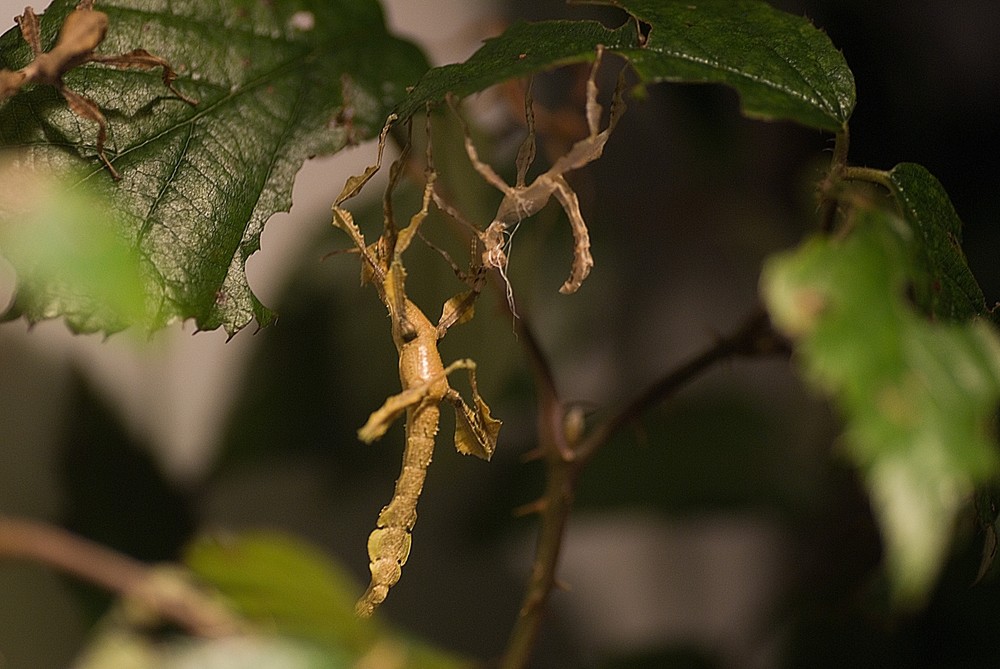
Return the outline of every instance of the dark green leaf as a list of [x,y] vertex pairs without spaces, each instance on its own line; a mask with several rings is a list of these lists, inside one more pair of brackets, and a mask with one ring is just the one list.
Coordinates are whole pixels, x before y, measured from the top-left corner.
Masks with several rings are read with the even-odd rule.
[[808,380],[834,398],[844,417],[847,453],[863,473],[885,539],[887,568],[899,599],[912,602],[926,595],[947,555],[955,516],[968,501],[975,486],[994,477],[998,464],[993,423],[1000,396],[1000,340],[990,326],[981,321],[961,324],[929,322],[914,311],[904,293],[911,272],[912,238],[901,221],[882,211],[865,209],[855,213],[853,231],[844,239],[814,238],[795,251],[772,258],[765,267],[761,288],[775,324],[795,341],[796,354]]
[[911,163],[902,163],[893,168],[888,174],[890,184],[904,217],[910,222],[919,239],[918,256],[921,265],[917,274],[916,295],[918,302],[930,313],[941,319],[962,321],[986,312],[985,300],[981,289],[969,268],[961,246],[962,223],[942,185],[925,167]]
[[629,59],[644,81],[702,82],[721,83],[732,87],[739,93],[743,112],[750,117],[771,120],[788,120],[819,129],[838,131],[846,124],[855,104],[854,78],[841,53],[833,46],[828,37],[805,19],[777,10],[759,0],[613,0],[613,4],[622,7],[651,27],[644,47],[619,52]]
[[[258,249],[262,227],[273,213],[289,209],[293,178],[307,157],[330,153],[377,133],[389,111],[426,69],[424,58],[414,46],[387,35],[377,2],[219,0],[213,3],[128,0],[98,5],[110,18],[110,30],[97,52],[117,55],[140,47],[167,59],[179,73],[177,88],[201,102],[194,108],[173,96],[160,82],[160,73],[85,65],[66,74],[65,82],[72,89],[93,99],[109,121],[107,154],[124,178],[116,184],[94,155],[97,125],[73,115],[57,92],[49,86],[28,86],[0,108],[0,146],[12,148],[19,163],[62,173],[71,168],[88,167],[85,179],[120,219],[120,234],[141,256],[152,283],[148,300],[155,327],[177,319],[194,318],[199,328],[237,330],[254,318],[263,325],[274,317],[251,293],[244,275],[245,260]],[[30,61],[30,53],[16,27],[0,38],[0,66],[15,70]],[[75,0],[56,0],[42,17],[42,48],[49,48]],[[21,299],[13,311],[34,320],[68,312],[55,299],[48,305]],[[116,327],[89,319],[85,327]]]
[[556,21],[531,24],[517,23],[500,36],[490,40],[465,63],[444,66],[430,71],[397,110],[402,118],[422,108],[425,103],[442,101],[448,92],[462,97],[508,79],[569,63],[591,61],[599,44],[629,60],[645,84],[663,81],[727,84],[739,93],[744,114],[766,120],[789,120],[812,127],[838,132],[846,124],[855,104],[854,78],[841,53],[834,48],[827,36],[803,18],[784,13],[756,0],[704,0],[696,3],[644,0],[609,0],[603,3],[620,6],[650,26],[647,43],[640,44],[634,23],[630,22],[613,31],[596,23]]
[[627,24],[615,30],[610,30],[593,21],[550,21],[535,23],[515,23],[500,36],[490,39],[464,63],[447,65],[430,70],[395,112],[404,118],[423,108],[426,103],[436,103],[444,100],[448,92],[461,97],[483,90],[508,79],[527,76],[533,73],[567,64],[593,60],[599,43],[612,50],[637,46],[637,38],[634,28]]

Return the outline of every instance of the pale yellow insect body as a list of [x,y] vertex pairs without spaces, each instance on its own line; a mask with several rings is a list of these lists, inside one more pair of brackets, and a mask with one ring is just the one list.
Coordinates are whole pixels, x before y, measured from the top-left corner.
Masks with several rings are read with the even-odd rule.
[[[430,171],[424,191],[423,205],[404,230],[397,230],[387,214],[383,235],[369,247],[349,212],[339,205],[357,193],[379,168],[388,130],[395,117],[390,117],[380,135],[378,161],[361,175],[350,178],[334,205],[334,225],[348,233],[363,259],[362,277],[364,282],[373,283],[391,318],[393,339],[398,355],[401,393],[389,397],[358,432],[359,439],[369,444],[380,438],[394,421],[406,413],[406,441],[401,469],[391,501],[382,509],[367,543],[371,575],[370,584],[355,606],[359,616],[368,617],[386,598],[390,588],[398,582],[411,549],[411,532],[417,520],[416,508],[431,460],[439,425],[441,401],[447,401],[454,406],[456,413],[455,445],[458,451],[488,460],[494,451],[501,422],[493,418],[478,392],[472,360],[461,359],[445,367],[439,354],[438,341],[452,324],[465,321],[464,315],[446,307],[457,302],[455,298],[447,302],[440,322],[435,326],[405,294],[405,273],[401,257],[426,216],[432,198],[434,174]],[[458,369],[468,369],[474,407],[470,408],[448,384],[447,375]]]

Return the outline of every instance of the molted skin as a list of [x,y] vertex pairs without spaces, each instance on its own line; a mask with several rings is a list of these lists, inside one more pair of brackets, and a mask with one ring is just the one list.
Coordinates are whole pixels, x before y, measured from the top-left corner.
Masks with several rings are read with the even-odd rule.
[[[589,130],[588,136],[576,142],[566,154],[557,159],[551,167],[528,184],[525,177],[535,155],[534,125],[530,87],[526,93],[525,108],[528,133],[517,156],[518,175],[515,185],[509,185],[487,164],[480,160],[466,122],[459,116],[465,132],[465,149],[474,169],[488,182],[504,194],[494,219],[479,236],[484,248],[481,261],[484,267],[497,269],[506,282],[508,231],[546,206],[554,195],[569,219],[574,238],[574,255],[570,275],[560,288],[560,293],[569,294],[578,290],[594,265],[589,234],[576,193],[565,179],[565,174],[583,167],[601,157],[605,146],[625,109],[622,93],[625,79],[620,75],[612,100],[608,125],[603,131],[598,130],[603,107],[597,102],[598,89],[595,80],[604,49],[599,45],[587,84],[586,116]],[[508,296],[512,312],[516,313],[509,285]]]

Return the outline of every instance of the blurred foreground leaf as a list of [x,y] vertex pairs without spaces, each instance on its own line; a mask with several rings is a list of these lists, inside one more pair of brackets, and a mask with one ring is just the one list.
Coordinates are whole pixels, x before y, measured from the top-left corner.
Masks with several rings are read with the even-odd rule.
[[1000,396],[1000,339],[985,321],[958,323],[928,322],[914,310],[904,295],[915,268],[915,236],[903,222],[880,210],[863,207],[853,213],[852,229],[843,239],[813,238],[792,252],[771,258],[762,275],[762,290],[775,325],[794,340],[797,359],[807,380],[834,399],[845,420],[844,437],[847,454],[863,473],[884,538],[888,574],[898,601],[912,603],[926,596],[947,556],[956,515],[969,502],[975,486],[995,476],[998,463],[994,422]]
[[[273,213],[290,209],[292,180],[306,158],[332,153],[377,133],[389,111],[426,69],[424,57],[412,44],[388,36],[377,0],[330,2],[323,0],[218,0],[212,3],[163,3],[152,0],[123,0],[97,6],[110,17],[109,33],[97,53],[116,54],[142,48],[167,59],[179,73],[177,88],[200,101],[195,108],[169,94],[157,71],[119,70],[91,64],[74,69],[64,77],[68,87],[94,100],[108,119],[108,155],[123,177],[115,183],[94,154],[97,126],[71,113],[62,97],[49,86],[28,86],[0,107],[0,146],[19,149],[17,161],[43,171],[88,170],[70,189],[86,185],[106,202],[93,213],[112,212],[109,222],[141,258],[149,285],[153,327],[192,317],[200,329],[223,327],[232,334],[254,319],[265,325],[274,315],[252,295],[243,271],[248,257],[258,249],[262,227]],[[76,286],[54,284],[16,302],[11,313],[33,321],[66,313],[83,329],[117,329],[121,323],[98,314],[69,314],[65,303]],[[31,61],[30,50],[16,27],[0,37],[0,67],[17,70]],[[55,0],[41,18],[42,46],[48,49],[76,0]]]
[[345,657],[300,641],[270,636],[243,636],[209,640],[179,638],[168,642],[155,642],[145,635],[130,629],[107,626],[74,665],[74,669],[272,669],[276,667],[283,669],[348,669],[355,666],[349,657]]
[[18,274],[19,288],[13,313],[32,313],[35,319],[65,316],[68,325],[75,331],[120,330],[134,324],[150,328],[154,315],[147,310],[147,300],[151,290],[151,277],[143,271],[144,263],[139,253],[121,234],[121,224],[102,198],[87,187],[69,188],[67,179],[3,161],[0,165],[0,251]]
[[204,539],[195,542],[187,549],[184,561],[198,575],[231,600],[239,612],[252,620],[270,621],[279,632],[359,652],[371,644],[377,636],[376,626],[354,616],[354,603],[360,589],[353,578],[312,547],[283,535],[245,534],[220,540]]
[[[468,662],[389,630],[377,620],[356,617],[354,603],[363,588],[338,565],[309,545],[287,536],[263,533],[249,533],[219,541],[205,539],[192,544],[184,560],[198,577],[216,589],[245,617],[284,636],[309,642],[329,651],[344,654],[355,659],[372,658],[373,666],[406,667],[416,669],[455,669],[469,666]],[[385,664],[374,663],[376,656]]]

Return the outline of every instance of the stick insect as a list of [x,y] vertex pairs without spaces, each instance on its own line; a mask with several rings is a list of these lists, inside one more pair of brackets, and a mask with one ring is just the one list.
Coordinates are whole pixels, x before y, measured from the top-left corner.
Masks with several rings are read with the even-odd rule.
[[526,174],[535,157],[535,133],[530,86],[525,97],[525,111],[528,133],[518,152],[516,161],[517,175],[515,185],[509,185],[487,164],[480,160],[467,123],[452,103],[464,129],[466,151],[472,165],[481,176],[504,194],[493,221],[478,236],[484,246],[482,261],[484,267],[497,269],[507,284],[509,302],[514,312],[509,281],[505,278],[508,261],[505,249],[513,232],[521,221],[539,212],[554,195],[568,216],[574,236],[574,256],[570,276],[559,289],[562,294],[575,293],[589,273],[594,263],[590,249],[589,233],[575,192],[563,176],[596,160],[602,155],[605,144],[625,110],[622,94],[624,86],[624,69],[620,75],[613,96],[608,125],[602,132],[598,130],[603,109],[597,101],[598,89],[595,80],[603,55],[603,46],[598,46],[587,84],[586,115],[589,132],[587,137],[578,141],[546,171],[527,184]]
[[180,92],[174,85],[177,75],[166,60],[141,49],[118,55],[97,54],[93,52],[105,39],[109,24],[108,15],[93,8],[94,0],[81,0],[76,7],[65,19],[54,46],[46,53],[41,48],[39,20],[31,7],[26,7],[22,15],[15,18],[23,37],[33,52],[33,61],[18,71],[0,70],[0,101],[12,96],[26,84],[34,83],[51,85],[59,91],[75,115],[98,124],[98,130],[96,147],[98,155],[116,181],[121,178],[105,154],[104,147],[107,136],[107,120],[94,101],[68,88],[63,81],[63,76],[69,71],[86,63],[101,63],[118,68],[163,69],[162,82],[176,97],[193,106],[199,102]]
[[[445,367],[438,350],[438,341],[452,324],[462,322],[472,315],[466,293],[445,302],[438,325],[433,325],[420,308],[407,298],[404,284],[406,276],[402,256],[427,216],[436,177],[432,164],[428,142],[428,165],[421,209],[413,215],[407,227],[397,231],[392,212],[391,194],[400,175],[407,150],[393,163],[383,203],[385,228],[378,240],[369,246],[349,212],[340,205],[359,192],[380,167],[388,129],[396,119],[393,114],[380,134],[376,163],[348,181],[334,204],[334,224],[349,235],[362,258],[362,282],[373,284],[391,319],[392,337],[398,353],[401,393],[389,397],[358,432],[359,439],[367,443],[377,440],[405,412],[406,442],[401,470],[392,499],[381,511],[367,544],[370,561],[371,582],[355,608],[359,616],[369,617],[399,579],[411,548],[411,532],[417,519],[416,508],[431,458],[440,417],[439,405],[445,401],[453,405],[456,413],[455,447],[460,452],[489,460],[495,448],[501,421],[494,419],[478,391],[475,374],[476,363],[469,359],[459,360]],[[474,407],[470,407],[448,383],[449,374],[459,369],[468,370]]]

